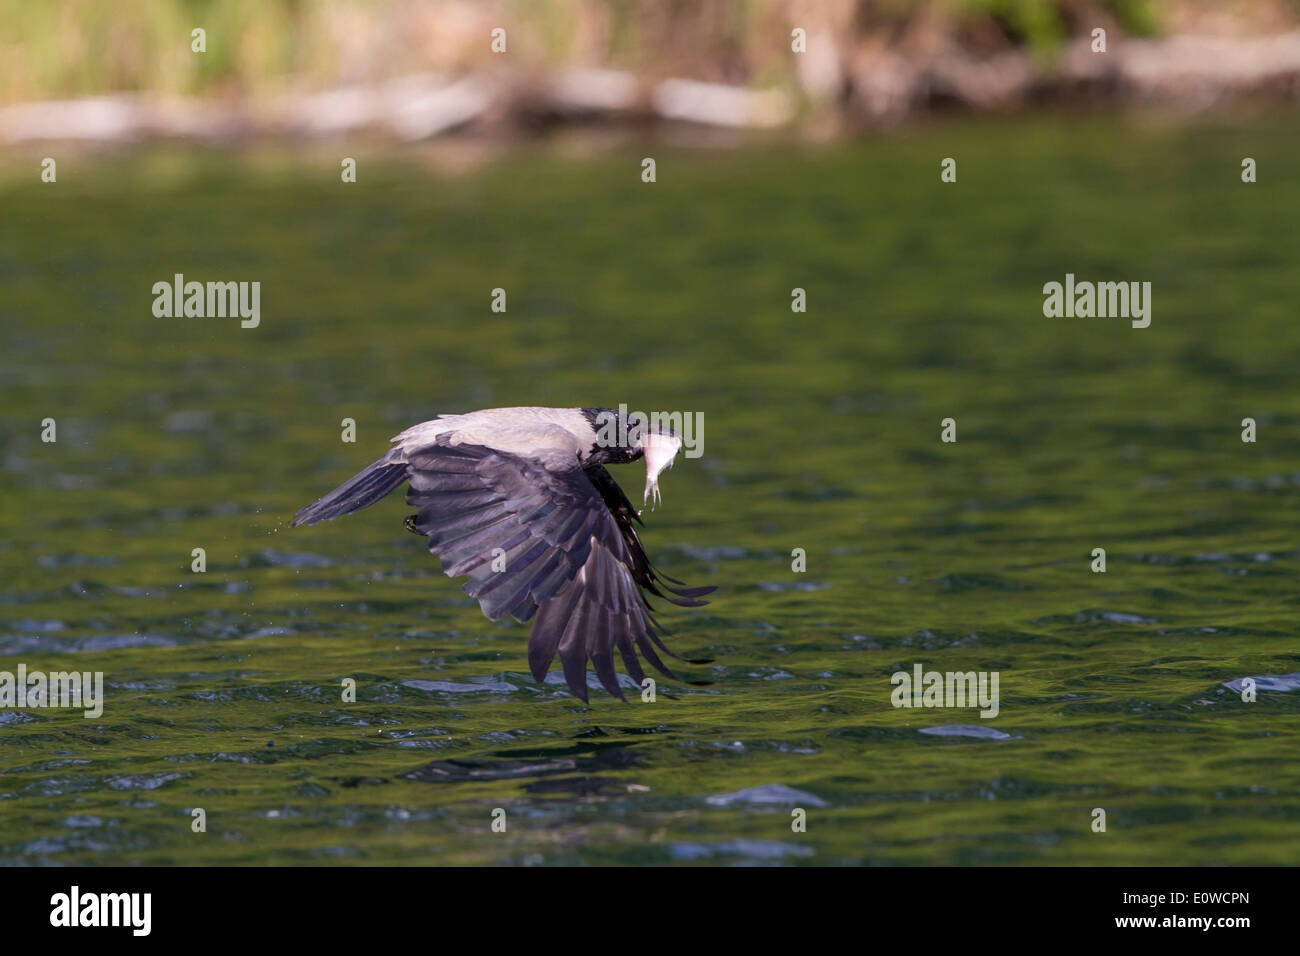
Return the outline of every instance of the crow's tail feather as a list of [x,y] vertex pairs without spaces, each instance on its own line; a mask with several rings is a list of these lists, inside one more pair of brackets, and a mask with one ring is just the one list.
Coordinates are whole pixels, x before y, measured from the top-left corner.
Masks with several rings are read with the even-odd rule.
[[291,526],[310,525],[363,509],[373,504],[394,490],[407,480],[407,465],[403,462],[393,462],[385,458],[377,461],[320,499],[302,509],[295,516]]

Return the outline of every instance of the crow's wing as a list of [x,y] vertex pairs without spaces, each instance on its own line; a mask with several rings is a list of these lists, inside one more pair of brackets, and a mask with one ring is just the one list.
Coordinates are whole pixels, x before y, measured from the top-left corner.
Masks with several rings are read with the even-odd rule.
[[[583,471],[577,459],[562,449],[542,450],[533,455],[518,455],[483,446],[440,442],[407,454],[410,485],[406,501],[419,510],[406,521],[410,530],[425,535],[449,576],[470,576],[464,589],[493,621],[509,615],[522,622],[536,616],[529,644],[530,669],[541,681],[558,651],[569,688],[580,698],[587,701],[586,662],[590,659],[605,690],[623,699],[612,660],[616,646],[627,670],[638,684],[645,678],[634,649],[665,675],[673,677],[654,649],[666,650],[640,586],[666,597],[655,585],[668,587],[651,566],[631,525],[632,508],[603,467],[598,475]],[[695,599],[714,588],[669,589],[679,596],[668,600],[693,606],[706,603]]]

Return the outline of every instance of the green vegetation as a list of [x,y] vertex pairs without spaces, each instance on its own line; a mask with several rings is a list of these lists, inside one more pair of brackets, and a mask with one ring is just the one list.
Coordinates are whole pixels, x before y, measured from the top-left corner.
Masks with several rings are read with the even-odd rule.
[[[976,35],[1009,46],[1022,43],[1047,54],[1080,28],[1076,4],[1038,0],[949,0],[936,6],[897,0],[855,10],[847,3],[823,5],[808,11],[780,0],[717,0],[705,3],[634,4],[621,0],[499,0],[470,7],[461,3],[405,4],[343,0],[137,0],[123,4],[69,0],[57,4],[0,0],[0,103],[126,91],[168,95],[265,96],[296,88],[328,88],[349,82],[381,80],[423,70],[448,71],[499,66],[489,53],[487,30],[497,25],[509,28],[511,65],[606,64],[616,67],[732,81],[793,84],[794,63],[788,53],[791,26],[817,27],[827,17],[843,50],[855,45],[877,46],[907,29],[940,30],[959,39]],[[1159,21],[1148,0],[1103,0],[1094,6],[1131,34],[1154,33]],[[198,57],[191,52],[191,31],[197,27],[207,32],[206,52]]]

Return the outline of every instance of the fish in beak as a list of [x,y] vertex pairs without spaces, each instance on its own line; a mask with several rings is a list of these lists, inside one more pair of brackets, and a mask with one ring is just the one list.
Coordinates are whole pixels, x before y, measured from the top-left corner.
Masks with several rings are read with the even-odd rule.
[[661,502],[661,496],[658,484],[659,475],[673,464],[676,455],[682,447],[682,439],[671,431],[665,429],[662,433],[649,432],[641,437],[641,446],[643,451],[646,471],[646,481],[642,504],[649,500],[653,501],[652,508]]

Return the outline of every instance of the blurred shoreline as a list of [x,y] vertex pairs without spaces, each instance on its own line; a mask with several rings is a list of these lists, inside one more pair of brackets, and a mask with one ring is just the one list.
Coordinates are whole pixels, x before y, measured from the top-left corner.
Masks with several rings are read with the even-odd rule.
[[[157,0],[106,27],[107,44],[72,73],[31,69],[47,56],[38,43],[0,43],[0,86],[9,105],[0,105],[0,141],[12,144],[58,141],[113,145],[162,139],[186,142],[305,141],[360,137],[397,143],[454,137],[506,142],[529,139],[562,127],[619,130],[673,126],[678,134],[707,141],[714,131],[779,131],[816,142],[954,113],[1012,113],[1026,109],[1155,107],[1192,115],[1230,109],[1245,101],[1291,104],[1300,94],[1300,14],[1288,5],[1262,2],[1220,11],[1214,5],[1174,2],[1168,4],[1043,2],[1032,19],[977,0],[905,3],[895,9],[841,0],[778,2],[623,5],[595,0],[543,5],[443,0],[361,6],[330,0],[304,8],[271,0],[254,8],[219,1],[194,18],[183,5]],[[105,7],[71,2],[54,31],[63,50],[84,49]],[[40,14],[14,15],[19,38],[39,26]]]

